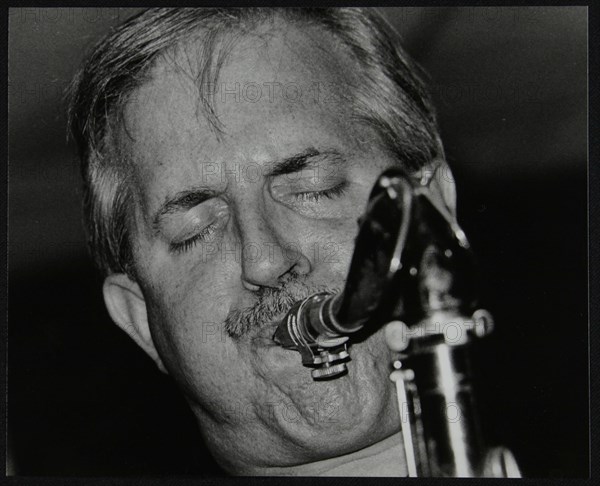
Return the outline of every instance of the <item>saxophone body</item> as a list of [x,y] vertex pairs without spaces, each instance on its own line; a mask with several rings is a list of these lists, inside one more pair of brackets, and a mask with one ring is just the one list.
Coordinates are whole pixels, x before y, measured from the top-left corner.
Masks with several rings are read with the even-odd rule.
[[430,188],[435,171],[413,177],[398,169],[389,169],[380,175],[370,195],[366,211],[359,220],[359,230],[345,288],[338,294],[318,293],[296,303],[277,327],[273,340],[281,346],[299,351],[314,380],[333,379],[348,372],[346,364],[350,357],[353,336],[375,331],[391,321],[401,336],[392,349],[398,357],[390,366],[390,376],[396,387],[406,463],[410,477],[520,477],[519,469],[510,451],[502,447],[488,448],[483,439],[477,410],[470,353],[471,346],[493,329],[493,319],[488,312],[477,307],[477,282],[474,258],[467,239],[452,213],[435,198]]

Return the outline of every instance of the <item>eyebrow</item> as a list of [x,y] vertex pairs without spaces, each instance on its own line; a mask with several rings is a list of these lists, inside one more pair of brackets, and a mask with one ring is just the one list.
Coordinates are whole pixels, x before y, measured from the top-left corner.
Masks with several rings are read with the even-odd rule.
[[[191,187],[191,188],[181,191],[166,200],[157,211],[151,220],[154,231],[158,233],[160,229],[161,220],[167,215],[188,210],[198,205],[207,200],[218,196],[223,192],[210,189],[203,187]],[[337,150],[331,149],[320,151],[313,147],[311,147],[302,152],[282,159],[272,164],[269,171],[264,175],[267,177],[272,177],[299,172],[310,164],[312,159],[319,156],[330,157],[337,159],[341,158],[341,154]]]
[[334,150],[320,151],[312,147],[301,153],[288,157],[276,162],[272,165],[271,169],[267,174],[268,177],[272,177],[299,172],[309,164],[312,158],[323,155],[331,155],[340,156],[340,153]]

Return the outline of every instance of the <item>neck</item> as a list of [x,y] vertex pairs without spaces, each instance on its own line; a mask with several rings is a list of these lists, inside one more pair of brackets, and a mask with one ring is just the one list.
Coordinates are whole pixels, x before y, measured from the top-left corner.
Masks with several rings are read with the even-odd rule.
[[407,470],[404,458],[404,452],[401,435],[398,433],[358,451],[341,456],[311,463],[288,467],[262,468],[253,471],[252,475],[277,476],[351,476],[394,477],[407,477]]

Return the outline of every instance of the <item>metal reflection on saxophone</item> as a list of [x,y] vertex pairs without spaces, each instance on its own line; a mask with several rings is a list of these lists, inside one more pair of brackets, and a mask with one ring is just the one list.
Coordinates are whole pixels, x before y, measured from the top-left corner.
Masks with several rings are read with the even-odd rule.
[[350,345],[354,336],[375,331],[384,324],[395,320],[395,329],[404,336],[390,375],[396,386],[406,464],[410,477],[440,476],[445,477],[520,477],[520,471],[510,451],[502,447],[487,448],[483,440],[475,400],[469,350],[476,340],[491,332],[494,321],[488,312],[477,307],[477,284],[474,257],[467,239],[456,218],[431,190],[431,182],[436,175],[435,170],[411,176],[399,169],[389,169],[380,175],[370,195],[365,213],[359,220],[359,230],[345,288],[338,294],[318,293],[296,303],[277,327],[273,339],[281,346],[298,351],[315,380],[334,379],[348,372],[347,363],[350,358]]

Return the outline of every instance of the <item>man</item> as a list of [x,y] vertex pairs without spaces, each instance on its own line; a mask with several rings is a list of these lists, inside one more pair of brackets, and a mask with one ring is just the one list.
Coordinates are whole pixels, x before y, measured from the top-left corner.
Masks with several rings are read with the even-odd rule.
[[[414,66],[375,12],[361,9],[210,9],[152,9],[125,23],[95,49],[73,84],[70,113],[72,130],[80,149],[86,192],[85,205],[90,246],[105,275],[104,298],[111,316],[182,389],[198,422],[203,437],[218,463],[231,474],[287,475],[406,475],[395,392],[388,375],[391,358],[383,328],[353,347],[347,375],[331,381],[314,381],[296,353],[276,346],[271,338],[275,326],[294,302],[321,290],[334,291],[343,287],[360,216],[377,176],[388,167],[402,167],[412,172],[427,170],[443,153],[431,104]],[[436,198],[454,210],[454,189],[450,176],[434,179]]]

